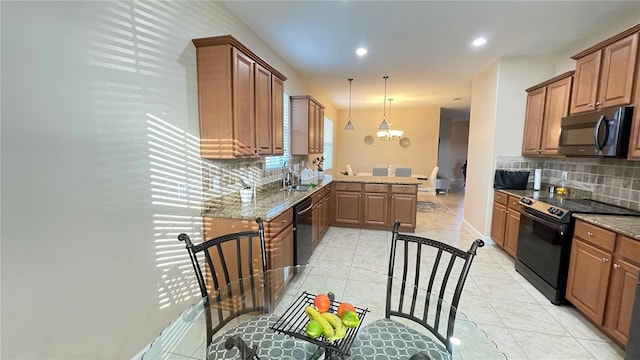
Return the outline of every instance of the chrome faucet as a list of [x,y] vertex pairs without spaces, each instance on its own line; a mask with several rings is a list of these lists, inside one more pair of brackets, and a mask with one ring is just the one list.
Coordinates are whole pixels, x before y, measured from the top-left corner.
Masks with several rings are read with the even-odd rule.
[[283,177],[282,182],[283,188],[285,188],[292,185],[292,174],[290,170],[288,170],[287,165],[287,161],[285,161],[283,167]]

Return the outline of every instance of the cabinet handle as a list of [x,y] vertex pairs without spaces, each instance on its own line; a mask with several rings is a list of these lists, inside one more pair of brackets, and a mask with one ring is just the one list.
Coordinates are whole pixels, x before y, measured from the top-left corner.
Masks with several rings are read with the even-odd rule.
[[358,196],[359,198],[363,196],[359,194]]
[[610,260],[607,258],[602,258],[602,262],[607,262]]
[[588,103],[587,106],[590,107],[593,105],[590,103]]
[[618,264],[613,264],[613,268],[616,269],[620,268],[621,266]]
[[593,233],[589,231],[587,233],[588,236],[593,236]]
[[285,223],[286,223],[286,219],[283,219],[282,222]]
[[598,106],[600,105],[600,102],[598,101],[596,101],[595,105]]

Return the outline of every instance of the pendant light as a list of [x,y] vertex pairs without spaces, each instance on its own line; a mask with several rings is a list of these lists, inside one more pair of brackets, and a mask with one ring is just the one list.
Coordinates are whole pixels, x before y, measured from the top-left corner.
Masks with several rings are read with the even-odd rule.
[[386,88],[387,80],[389,77],[385,75],[383,78],[385,83],[384,87],[384,91],[383,110],[383,119],[379,126],[378,130],[388,130],[389,128],[388,124],[386,120]]
[[388,98],[389,104],[389,115],[388,120],[389,120],[388,124],[390,128],[387,131],[387,139],[391,140],[395,140],[403,135],[403,131],[401,130],[397,130],[391,129],[391,104],[393,100],[393,98]]
[[355,129],[351,121],[351,91],[353,78],[350,78],[348,79],[349,83],[349,110],[348,121],[344,128],[344,130],[355,130]]

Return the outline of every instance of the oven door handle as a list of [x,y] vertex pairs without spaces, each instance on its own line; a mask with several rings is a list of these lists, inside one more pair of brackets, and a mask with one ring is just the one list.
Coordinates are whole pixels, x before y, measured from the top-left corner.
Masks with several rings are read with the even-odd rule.
[[531,219],[532,220],[536,222],[539,222],[561,233],[561,236],[567,230],[567,226],[566,224],[558,223],[553,222],[540,217],[527,211],[526,208],[522,208],[521,211],[521,215]]

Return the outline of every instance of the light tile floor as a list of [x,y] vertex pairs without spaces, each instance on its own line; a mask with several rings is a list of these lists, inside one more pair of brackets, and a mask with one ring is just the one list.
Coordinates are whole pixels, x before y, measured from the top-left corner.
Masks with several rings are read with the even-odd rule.
[[[510,359],[592,359],[603,360],[624,358],[624,352],[571,306],[554,306],[522,277],[515,271],[513,259],[493,243],[487,242],[486,246],[478,250],[460,302],[460,309],[486,333]],[[387,267],[388,251],[390,244],[390,232],[331,227],[314,252],[311,261],[314,265],[337,265],[385,272]],[[462,249],[467,249],[476,236],[463,221],[464,193],[454,193],[435,195],[427,193],[419,193],[419,199],[441,201],[447,208],[448,212],[418,212],[416,234],[445,242]],[[345,299],[356,295],[351,287],[361,289],[356,279],[346,281],[327,276],[311,274],[304,282],[305,286],[312,283],[317,284],[317,290],[323,290],[330,286],[338,296],[343,293]],[[367,299],[380,299],[381,305],[384,301],[384,289],[372,289]],[[376,305],[368,302],[375,311]]]
[[[484,247],[479,249],[474,261],[461,298],[459,309],[493,340],[501,351],[510,359],[571,359],[576,360],[589,359],[606,360],[624,358],[624,352],[584,318],[571,306],[554,306],[515,271],[513,259],[489,240]],[[284,311],[302,289],[313,293],[333,291],[338,299],[348,299],[356,304],[366,304],[377,319],[384,315],[385,288],[384,284],[391,238],[391,232],[331,227],[315,250],[311,259],[312,268],[289,281],[286,293],[279,302],[276,312]],[[441,202],[445,205],[443,212],[418,212],[416,234],[445,242],[462,249],[468,249],[476,236],[463,222],[463,208],[464,196],[461,192],[435,196],[431,193],[419,193],[419,199]],[[174,329],[163,341],[152,348],[144,359],[205,359],[204,323],[201,317],[196,321],[178,321],[173,325]],[[465,354],[458,352],[454,357],[464,359],[488,359],[475,353]]]

